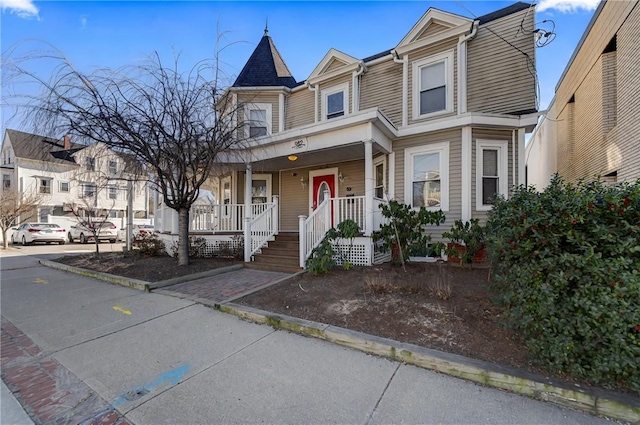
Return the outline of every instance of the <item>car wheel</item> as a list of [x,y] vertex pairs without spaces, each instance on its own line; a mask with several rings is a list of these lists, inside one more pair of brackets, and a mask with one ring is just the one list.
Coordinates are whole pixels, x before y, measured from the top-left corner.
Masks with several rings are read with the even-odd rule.
[[15,241],[14,239],[14,235],[12,235],[11,238],[11,243],[12,245],[17,243]]
[[80,235],[80,243],[82,244],[86,244],[88,241],[84,234],[82,232]]
[[110,239],[109,242],[112,243],[116,243],[116,239]]
[[68,239],[69,243],[73,243],[74,241],[72,236],[70,232],[68,232]]
[[27,246],[29,244],[26,241],[26,239],[24,235],[22,238],[22,244],[23,246]]
[[65,243],[65,241],[63,240],[61,241],[59,241],[58,244],[60,245],[64,245]]

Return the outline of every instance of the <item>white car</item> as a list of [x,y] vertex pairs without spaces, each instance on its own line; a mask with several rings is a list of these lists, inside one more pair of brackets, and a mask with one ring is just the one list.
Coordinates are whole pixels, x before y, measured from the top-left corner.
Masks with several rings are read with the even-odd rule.
[[22,245],[28,245],[35,242],[53,243],[57,243],[61,245],[65,243],[66,233],[65,229],[56,224],[44,223],[22,223],[14,232],[11,237],[12,244],[18,243],[22,243]]
[[107,221],[101,221],[89,222],[85,221],[71,227],[67,235],[69,243],[72,243],[77,240],[81,243],[85,244],[93,240],[97,235],[98,241],[108,241],[112,243],[116,242],[118,238],[118,228],[114,223]]

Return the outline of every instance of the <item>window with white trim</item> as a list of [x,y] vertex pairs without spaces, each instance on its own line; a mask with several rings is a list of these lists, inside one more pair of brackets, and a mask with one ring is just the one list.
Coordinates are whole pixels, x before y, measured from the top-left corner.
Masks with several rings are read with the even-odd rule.
[[116,186],[109,186],[108,189],[108,199],[115,200],[117,199],[117,190]]
[[322,91],[322,119],[326,120],[344,116],[349,114],[348,101],[349,85],[347,82],[339,85],[331,87]]
[[244,111],[245,113],[245,136],[249,138],[256,138],[266,136],[272,134],[272,105],[265,103],[253,103],[245,105]]
[[82,197],[89,198],[94,197],[96,193],[96,185],[94,184],[86,183],[82,185],[83,187]]
[[93,157],[86,157],[85,160],[85,166],[86,170],[91,171],[95,171],[95,158]]
[[382,155],[374,159],[373,163],[374,173],[374,196],[380,199],[384,199],[384,194],[386,187],[385,181],[386,177],[386,156]]
[[500,194],[506,197],[508,194],[508,141],[476,140],[476,210],[482,211],[491,209],[496,195]]
[[454,60],[453,51],[450,51],[413,62],[413,118],[416,119],[453,111],[453,83],[454,79],[453,70],[453,64]]
[[60,181],[59,184],[59,192],[62,193],[68,193],[70,190],[70,185],[68,181]]
[[39,193],[44,194],[51,194],[51,190],[52,180],[51,178],[39,178]]
[[115,175],[117,172],[117,161],[113,160],[109,160],[108,164],[109,172],[111,175]]
[[449,142],[405,149],[405,202],[415,208],[424,207],[430,210],[439,210],[448,211],[449,205]]
[[9,190],[11,187],[11,176],[8,174],[3,174],[2,177],[2,186],[3,190]]

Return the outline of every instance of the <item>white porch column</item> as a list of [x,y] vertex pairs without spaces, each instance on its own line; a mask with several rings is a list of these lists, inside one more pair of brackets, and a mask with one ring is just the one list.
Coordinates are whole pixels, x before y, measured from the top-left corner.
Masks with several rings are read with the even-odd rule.
[[272,216],[272,225],[273,231],[275,235],[278,235],[279,231],[279,196],[277,195],[273,195],[272,197],[272,201],[275,205]]
[[472,131],[471,127],[462,127],[462,141],[461,164],[461,203],[462,207],[461,212],[461,220],[464,222],[470,221],[472,217]]
[[525,132],[526,132],[525,128],[518,128],[518,155],[517,159],[518,169],[517,167],[518,175],[518,185],[525,185]]
[[251,258],[251,227],[252,213],[251,206],[252,172],[252,165],[247,163],[246,168],[245,184],[244,203],[245,216],[244,231],[244,262],[250,262]]
[[298,215],[299,221],[299,266],[304,269],[305,268],[306,252],[306,239],[307,235],[306,234],[305,221],[308,216],[302,215]]
[[365,223],[364,236],[370,236],[372,232],[374,220],[373,201],[375,189],[374,188],[373,163],[372,140],[364,141],[365,157]]

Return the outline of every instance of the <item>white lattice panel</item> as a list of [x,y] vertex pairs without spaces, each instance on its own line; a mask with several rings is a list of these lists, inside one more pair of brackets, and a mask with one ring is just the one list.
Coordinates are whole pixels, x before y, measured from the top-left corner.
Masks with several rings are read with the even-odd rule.
[[343,262],[343,258],[347,260],[354,265],[359,265],[368,266],[372,264],[373,245],[370,238],[359,237],[353,239],[353,244],[351,245],[349,239],[339,239],[333,244],[334,256],[333,258],[337,265],[341,266]]

